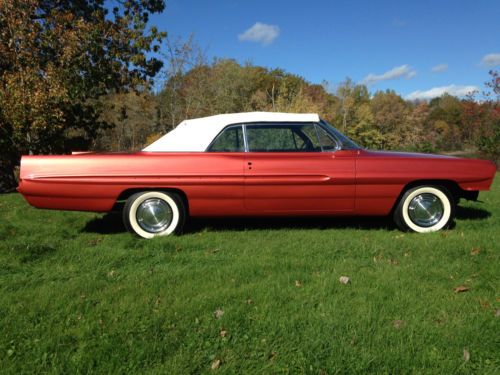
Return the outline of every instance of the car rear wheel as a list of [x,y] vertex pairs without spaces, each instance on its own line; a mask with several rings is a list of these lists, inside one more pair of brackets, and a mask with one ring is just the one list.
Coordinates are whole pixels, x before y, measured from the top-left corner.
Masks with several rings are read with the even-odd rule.
[[149,239],[158,236],[164,236],[179,233],[183,228],[186,216],[186,211],[185,206],[181,198],[176,193],[156,191],[147,191],[134,194],[126,202],[123,212],[123,220],[126,228],[131,232],[141,237]]
[[394,220],[397,226],[402,230],[423,233],[438,231],[449,226],[453,219],[454,213],[454,203],[451,195],[446,188],[439,186],[434,186],[428,185],[415,187],[406,191],[397,206],[394,212]]

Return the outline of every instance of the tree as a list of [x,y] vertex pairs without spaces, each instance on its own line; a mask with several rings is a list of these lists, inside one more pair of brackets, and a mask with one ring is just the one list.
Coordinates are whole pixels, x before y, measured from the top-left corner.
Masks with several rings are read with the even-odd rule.
[[[486,92],[485,95],[487,97],[491,100],[500,101],[500,76],[497,70],[490,70],[489,73],[490,77],[490,81],[487,81],[485,84],[488,90],[492,91],[490,93]],[[495,99],[491,99],[494,95],[495,96],[497,97]]]
[[150,13],[161,12],[164,8],[164,0],[128,0],[109,11],[103,0],[2,0],[0,4],[0,167],[1,190],[6,190],[13,187],[13,171],[21,154],[66,152],[77,145],[78,149],[91,147],[103,122],[99,119],[103,108],[99,100],[103,95],[113,92],[145,88],[161,67],[162,63],[156,58],[146,56],[149,51],[157,52],[162,38],[165,34],[152,27],[148,31],[146,27]]
[[147,138],[155,129],[156,115],[157,117],[155,102],[152,94],[148,92],[134,93],[136,92],[129,92],[127,93],[118,93],[108,96],[103,100],[104,106],[104,110],[101,119],[107,123],[115,124],[114,126],[102,129],[96,143],[96,149],[109,151],[138,150],[147,145]]
[[165,64],[164,69],[160,72],[160,77],[163,81],[163,88],[156,99],[158,115],[158,133],[164,133],[172,129],[182,120],[186,117],[184,106],[186,99],[183,94],[183,87],[184,77],[189,71],[206,65],[206,58],[200,46],[195,42],[193,33],[185,40],[178,38],[173,38],[165,37],[165,51],[161,53]]
[[487,90],[492,91],[484,93],[487,100],[483,103],[483,107],[485,110],[485,120],[479,128],[476,144],[480,152],[485,156],[496,162],[498,167],[500,160],[500,77],[497,71],[489,71],[490,77],[490,81],[485,83]]
[[[335,93],[338,98],[338,107],[337,112],[340,117],[341,131],[347,134],[349,126],[353,124],[353,115],[356,107],[365,102],[369,101],[368,91],[365,85],[356,85],[350,78],[346,78],[345,81],[341,82],[338,86]],[[340,121],[336,121],[337,125]]]
[[387,148],[391,149],[398,148],[409,143],[407,137],[408,133],[414,131],[406,126],[408,123],[407,118],[409,111],[407,103],[397,94],[394,91],[388,90],[385,92],[380,91],[375,94],[370,102],[375,125],[382,135],[383,139],[382,148]]
[[352,126],[350,126],[346,134],[359,144],[367,148],[374,149],[380,149],[383,142],[383,136],[379,129],[374,126],[374,117],[369,103],[363,103],[357,107],[354,114],[355,122]]
[[[321,85],[312,85],[301,77],[286,72],[280,69],[268,69],[247,63],[242,65],[231,59],[216,59],[211,63],[203,62],[168,78],[157,97],[158,111],[161,115],[161,122],[167,124],[166,129],[173,128],[183,119],[225,113],[249,111],[316,112],[328,119],[332,117],[331,104],[334,100],[333,96],[327,93]],[[173,109],[169,104],[175,97],[177,105]],[[172,116],[173,111],[177,116]],[[178,120],[171,121],[174,117]]]

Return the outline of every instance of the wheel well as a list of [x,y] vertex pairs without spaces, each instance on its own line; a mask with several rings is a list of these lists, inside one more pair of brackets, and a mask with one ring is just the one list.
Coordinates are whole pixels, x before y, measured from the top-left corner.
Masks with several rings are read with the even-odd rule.
[[132,195],[140,192],[151,191],[173,192],[179,195],[185,205],[187,214],[189,214],[189,203],[188,199],[186,195],[182,190],[174,188],[166,188],[162,187],[162,188],[149,187],[147,188],[133,188],[125,190],[117,197],[113,210],[117,211],[122,209],[125,202]]
[[418,186],[427,185],[437,185],[445,187],[451,194],[455,204],[457,204],[460,198],[465,196],[467,192],[460,188],[460,187],[455,181],[449,180],[417,180],[409,183],[404,186],[394,204],[391,210],[391,216],[403,196],[408,190]]

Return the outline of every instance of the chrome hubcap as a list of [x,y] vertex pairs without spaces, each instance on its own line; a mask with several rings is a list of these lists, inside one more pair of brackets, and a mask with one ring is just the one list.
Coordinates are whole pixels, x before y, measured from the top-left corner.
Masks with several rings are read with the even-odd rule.
[[173,213],[171,208],[164,200],[156,198],[150,198],[152,199],[147,199],[138,206],[136,213],[137,222],[142,229],[150,233],[158,233],[163,231],[171,224],[173,217]]
[[443,216],[444,210],[443,204],[437,196],[429,193],[424,193],[414,197],[410,202],[408,208],[408,215],[413,222],[419,226],[424,227],[431,227],[440,221]]

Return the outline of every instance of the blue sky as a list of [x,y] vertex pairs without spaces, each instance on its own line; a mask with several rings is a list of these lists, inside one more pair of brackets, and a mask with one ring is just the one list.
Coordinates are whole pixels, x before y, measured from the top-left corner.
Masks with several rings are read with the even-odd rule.
[[296,1],[178,0],[167,0],[165,13],[153,16],[151,21],[172,36],[186,37],[192,33],[199,44],[208,51],[208,56],[233,58],[240,62],[249,61],[256,65],[282,68],[291,73],[298,74],[314,84],[326,80],[334,84],[350,76],[354,81],[368,83],[370,91],[393,89],[407,98],[430,98],[446,90],[453,94],[460,94],[474,87],[482,88],[487,79],[489,69],[500,69],[500,0],[450,1],[439,0],[397,1]]

